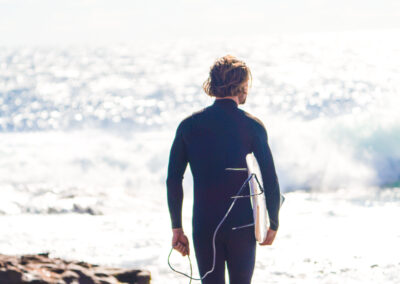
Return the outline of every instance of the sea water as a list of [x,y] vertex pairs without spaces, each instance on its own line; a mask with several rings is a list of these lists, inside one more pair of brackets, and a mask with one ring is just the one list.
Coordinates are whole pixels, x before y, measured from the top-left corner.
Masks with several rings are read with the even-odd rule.
[[[240,107],[260,118],[266,125],[282,191],[287,195],[281,214],[281,227],[273,247],[258,247],[254,283],[395,283],[400,281],[400,259],[394,251],[400,240],[400,228],[393,223],[400,212],[400,111],[400,56],[399,31],[381,31],[264,36],[224,40],[185,40],[110,46],[20,47],[0,46],[0,249],[2,253],[19,254],[49,251],[51,255],[114,266],[147,268],[152,272],[154,283],[189,283],[186,279],[170,271],[166,263],[171,241],[170,224],[166,200],[165,182],[169,151],[178,123],[189,114],[211,104],[213,100],[205,95],[201,87],[214,60],[226,54],[232,54],[244,60],[251,69],[253,79],[246,104]],[[183,215],[185,232],[191,234],[192,181],[189,167],[184,178],[185,197]],[[174,253],[172,260],[178,269],[189,271],[187,260]]]

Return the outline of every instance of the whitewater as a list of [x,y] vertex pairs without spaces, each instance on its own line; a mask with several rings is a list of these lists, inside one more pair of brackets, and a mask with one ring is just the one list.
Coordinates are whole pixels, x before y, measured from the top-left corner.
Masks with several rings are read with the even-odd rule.
[[[0,242],[0,252],[11,254],[48,252],[54,256],[113,266],[146,268],[151,271],[154,283],[188,283],[187,279],[170,271],[167,265],[171,236],[165,184],[169,151],[178,123],[189,114],[211,104],[213,100],[205,95],[201,87],[214,60],[226,54],[232,54],[244,60],[251,68],[253,79],[247,102],[241,108],[260,118],[266,125],[281,187],[287,199],[281,211],[280,226],[276,241],[272,247],[258,247],[253,283],[400,283],[400,258],[398,254],[400,231],[395,218],[400,215],[400,95],[400,49],[399,30],[252,37],[239,39],[177,40],[108,46],[22,47],[0,46]],[[184,180],[185,197],[183,212],[184,230],[191,235],[192,185],[191,173],[188,167]],[[172,261],[178,269],[189,271],[188,260],[174,253]]]

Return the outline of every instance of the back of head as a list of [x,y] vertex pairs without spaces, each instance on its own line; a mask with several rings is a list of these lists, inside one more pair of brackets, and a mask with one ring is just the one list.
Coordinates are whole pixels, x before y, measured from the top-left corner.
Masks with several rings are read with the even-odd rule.
[[217,59],[210,69],[209,77],[203,84],[203,88],[206,93],[210,96],[222,98],[224,97],[235,96],[239,95],[242,92],[241,87],[242,83],[246,82],[251,79],[251,74],[250,70],[246,64],[242,61],[231,55],[227,55],[218,59]]

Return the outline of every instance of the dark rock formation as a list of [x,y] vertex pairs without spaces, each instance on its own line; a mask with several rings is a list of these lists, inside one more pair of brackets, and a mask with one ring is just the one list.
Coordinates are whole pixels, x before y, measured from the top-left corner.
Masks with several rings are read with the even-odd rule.
[[150,272],[141,270],[114,268],[95,265],[80,261],[68,261],[58,258],[49,258],[48,253],[34,255],[12,256],[0,254],[0,284],[23,284],[27,283],[34,284],[146,284],[150,283]]

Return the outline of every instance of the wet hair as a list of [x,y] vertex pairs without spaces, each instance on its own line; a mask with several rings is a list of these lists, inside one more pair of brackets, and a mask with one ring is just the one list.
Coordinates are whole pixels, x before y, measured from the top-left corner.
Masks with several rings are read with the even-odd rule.
[[208,79],[203,83],[203,89],[209,96],[218,97],[237,96],[243,91],[240,87],[241,84],[248,80],[252,81],[251,80],[252,76],[249,67],[242,61],[231,55],[227,55],[216,60],[212,66],[211,66]]

